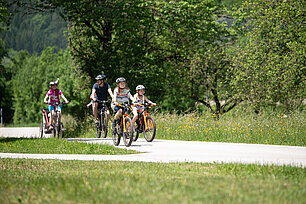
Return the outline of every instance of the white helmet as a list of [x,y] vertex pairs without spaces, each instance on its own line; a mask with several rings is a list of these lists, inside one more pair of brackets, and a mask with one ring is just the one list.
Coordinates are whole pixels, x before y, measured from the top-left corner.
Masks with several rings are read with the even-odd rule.
[[136,91],[138,91],[142,89],[146,89],[145,88],[143,85],[139,85],[136,87]]
[[116,82],[117,84],[121,82],[126,82],[126,79],[122,77],[118,77],[120,78],[117,78]]

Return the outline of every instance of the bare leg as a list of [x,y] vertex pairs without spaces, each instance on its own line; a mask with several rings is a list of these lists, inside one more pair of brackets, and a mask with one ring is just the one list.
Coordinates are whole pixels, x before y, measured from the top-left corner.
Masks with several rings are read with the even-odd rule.
[[98,105],[98,103],[93,103],[93,111],[95,120],[97,120],[97,116],[98,110],[97,111]]
[[138,115],[137,110],[133,110],[133,115],[134,115],[132,120],[134,127],[135,125],[135,123],[138,117]]
[[119,109],[116,114],[114,118],[116,120],[118,120],[120,116],[122,113],[122,109]]
[[109,121],[110,117],[110,111],[108,110],[106,111],[107,115],[107,121]]
[[50,124],[53,125],[54,115],[54,110],[52,110],[51,113]]

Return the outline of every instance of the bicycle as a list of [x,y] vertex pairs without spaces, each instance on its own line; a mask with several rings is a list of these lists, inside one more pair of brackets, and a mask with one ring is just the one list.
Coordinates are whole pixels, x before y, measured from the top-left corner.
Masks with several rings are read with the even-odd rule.
[[138,113],[138,117],[135,124],[136,124],[136,126],[135,130],[136,134],[133,140],[134,141],[136,141],[138,138],[140,133],[143,133],[145,138],[147,142],[151,142],[154,140],[156,133],[156,124],[154,120],[151,116],[147,111],[147,110],[153,106],[154,106],[153,104],[145,102],[143,105],[137,104],[138,106],[142,106],[144,107],[144,111],[142,113]]
[[48,116],[50,112],[49,113],[48,109],[44,108],[42,109],[40,110],[42,110],[43,118],[43,122],[40,122],[39,134],[42,139],[45,132],[45,134],[51,133],[51,129],[49,129],[47,128],[51,125],[49,120],[49,116]]
[[[60,103],[52,104],[53,103],[48,103],[48,105],[54,105],[55,109],[54,110],[53,124],[50,123],[49,118],[48,116],[50,112],[49,113],[48,109],[42,109],[43,113],[43,124],[41,121],[40,128],[40,132],[42,138],[43,136],[43,129],[45,129],[45,133],[52,133],[53,137],[62,138],[63,136],[64,125],[63,124],[61,121],[61,115],[59,109],[58,111],[58,106],[61,105]],[[50,126],[54,126],[53,127],[50,132]],[[62,103],[62,104],[66,104],[67,103]]]
[[[96,124],[96,133],[98,138],[100,138],[102,133],[102,137],[105,138],[106,138],[108,131],[108,116],[106,111],[107,106],[105,105],[108,103],[110,103],[110,101],[106,101],[96,100],[95,103],[96,101],[99,105],[98,106],[98,116],[100,119],[98,124]],[[102,108],[99,108],[100,107]]]
[[112,131],[112,136],[113,142],[115,146],[118,146],[120,142],[121,137],[122,135],[125,146],[129,147],[131,144],[133,140],[133,125],[132,120],[129,114],[128,115],[128,110],[131,110],[131,105],[127,103],[123,103],[125,104],[119,104],[119,106],[123,108],[122,114],[119,119],[119,123],[116,122],[115,127]]

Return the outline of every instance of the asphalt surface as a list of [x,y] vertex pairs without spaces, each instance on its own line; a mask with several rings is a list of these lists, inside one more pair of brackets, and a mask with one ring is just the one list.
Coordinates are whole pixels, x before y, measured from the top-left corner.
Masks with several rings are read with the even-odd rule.
[[[124,146],[122,140],[118,148],[125,148],[141,152],[140,154],[120,155],[100,155],[56,154],[30,154],[8,153],[0,153],[0,158],[18,158],[41,159],[79,160],[86,160],[105,161],[109,160],[116,161],[130,161],[153,162],[164,162],[162,163],[179,162],[224,163],[262,164],[275,165],[289,165],[293,166],[306,167],[306,147],[271,145],[230,143],[210,142],[188,141],[162,140],[156,139],[152,143],[147,142],[141,137],[128,148]],[[38,137],[39,128],[0,128],[0,137]],[[102,139],[92,138],[71,138],[67,141],[75,142],[102,143],[113,145],[111,138]]]

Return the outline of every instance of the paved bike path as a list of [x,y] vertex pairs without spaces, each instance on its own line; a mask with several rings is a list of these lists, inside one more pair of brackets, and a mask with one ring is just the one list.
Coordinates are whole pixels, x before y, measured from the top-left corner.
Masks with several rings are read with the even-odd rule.
[[[41,159],[79,160],[87,160],[104,161],[108,160],[117,161],[130,161],[153,162],[162,162],[166,163],[173,162],[190,162],[213,163],[213,162],[253,164],[263,164],[288,165],[306,167],[306,147],[289,146],[271,145],[251,144],[225,143],[215,142],[186,141],[164,140],[155,139],[152,143],[146,142],[143,138],[139,138],[136,142],[133,142],[131,147],[124,147],[122,140],[118,148],[125,148],[138,151],[143,153],[138,154],[122,155],[89,155],[67,154],[30,154],[8,153],[0,153],[0,158],[18,158]],[[71,138],[67,141],[76,141],[80,142],[113,144],[111,138],[102,139],[92,138]],[[1,132],[0,137],[3,136],[3,131]],[[15,135],[19,137],[21,135],[17,134]]]

